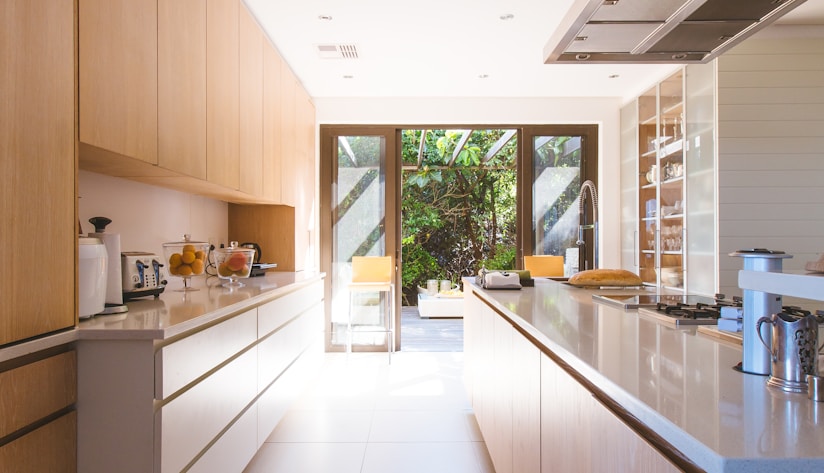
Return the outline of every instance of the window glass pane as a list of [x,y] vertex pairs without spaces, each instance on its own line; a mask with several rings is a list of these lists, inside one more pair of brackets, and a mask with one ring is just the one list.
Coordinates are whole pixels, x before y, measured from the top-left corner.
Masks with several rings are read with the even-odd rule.
[[581,145],[582,141],[580,136],[536,136],[533,140],[533,169],[532,206],[533,210],[532,221],[534,246],[532,250],[534,255],[553,255],[568,256],[567,250],[571,250],[577,262],[577,244],[579,218],[578,207],[578,196],[580,188]]

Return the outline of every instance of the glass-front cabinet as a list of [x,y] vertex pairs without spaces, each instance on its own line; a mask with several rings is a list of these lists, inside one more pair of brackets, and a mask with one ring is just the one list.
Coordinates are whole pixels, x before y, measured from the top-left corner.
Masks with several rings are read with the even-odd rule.
[[[715,254],[716,227],[714,223],[715,194],[714,163],[714,64],[683,67],[649,89],[622,109],[622,202],[623,267],[637,272],[646,285],[686,291],[710,295],[714,293],[716,264],[706,258]],[[692,266],[702,266],[692,276],[687,270]],[[625,243],[632,240],[632,249]]]
[[638,99],[639,124],[638,129],[638,191],[639,195],[638,244],[638,272],[645,284],[684,289],[684,213],[685,209],[684,162],[684,73],[681,69],[643,94]]

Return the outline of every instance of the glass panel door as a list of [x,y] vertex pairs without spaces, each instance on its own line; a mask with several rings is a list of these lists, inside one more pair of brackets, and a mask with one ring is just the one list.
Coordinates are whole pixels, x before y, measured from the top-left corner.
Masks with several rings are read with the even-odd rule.
[[526,202],[531,210],[523,214],[529,216],[531,224],[529,234],[524,236],[525,254],[564,256],[565,275],[570,275],[580,270],[593,268],[595,263],[597,208],[593,209],[593,198],[597,199],[596,195],[586,194],[585,205],[579,205],[582,185],[587,179],[597,185],[597,167],[591,163],[597,163],[596,151],[589,148],[589,143],[595,143],[597,131],[597,127],[553,127],[542,130],[526,129],[528,147],[525,151],[526,161],[530,163],[528,171],[531,192],[523,193],[530,199]]
[[[328,242],[322,251],[330,253],[331,266],[322,268],[327,274],[327,305],[329,317],[327,348],[342,349],[346,344],[351,302],[353,330],[353,348],[361,350],[387,350],[388,344],[386,330],[390,325],[384,299],[388,293],[355,293],[351,301],[348,286],[352,279],[352,256],[393,256],[398,268],[394,226],[394,189],[390,169],[396,168],[388,157],[393,155],[390,147],[394,145],[393,133],[360,133],[342,134],[328,129],[322,136],[322,150],[326,147],[333,159],[324,166],[331,175],[331,186],[323,189],[321,200],[329,203]],[[389,301],[396,308],[396,301]]]

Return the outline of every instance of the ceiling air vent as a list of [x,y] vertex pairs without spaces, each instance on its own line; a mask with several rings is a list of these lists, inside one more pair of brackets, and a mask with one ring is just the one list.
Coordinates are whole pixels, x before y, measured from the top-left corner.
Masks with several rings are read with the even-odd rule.
[[357,47],[352,44],[321,44],[316,46],[318,54],[321,59],[358,59],[358,54]]
[[574,0],[573,5],[544,49],[545,63],[583,62],[594,63],[649,63],[664,62],[673,63],[708,62],[805,1],[801,0]]

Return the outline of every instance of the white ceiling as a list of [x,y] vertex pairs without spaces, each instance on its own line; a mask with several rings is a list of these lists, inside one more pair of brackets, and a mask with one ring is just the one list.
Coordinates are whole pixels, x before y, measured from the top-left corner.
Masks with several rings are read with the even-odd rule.
[[[314,97],[633,97],[676,66],[670,65],[600,65],[596,64],[548,65],[543,64],[543,49],[553,31],[576,0],[419,0],[407,3],[388,0],[244,0],[308,92]],[[778,20],[777,24],[824,25],[824,0],[808,0]],[[322,59],[317,50],[317,45],[355,45],[358,59]],[[513,19],[502,20],[501,16],[511,14]],[[319,16],[329,16],[332,20],[322,20]]]

